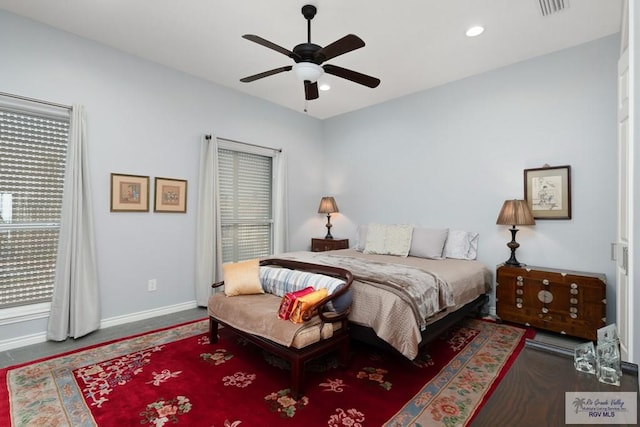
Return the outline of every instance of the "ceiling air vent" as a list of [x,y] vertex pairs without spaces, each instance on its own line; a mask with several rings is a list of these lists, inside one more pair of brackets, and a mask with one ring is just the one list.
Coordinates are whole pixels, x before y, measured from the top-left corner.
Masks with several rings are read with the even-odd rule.
[[556,13],[560,12],[565,9],[569,7],[569,0],[538,0],[540,7],[542,15],[545,16]]

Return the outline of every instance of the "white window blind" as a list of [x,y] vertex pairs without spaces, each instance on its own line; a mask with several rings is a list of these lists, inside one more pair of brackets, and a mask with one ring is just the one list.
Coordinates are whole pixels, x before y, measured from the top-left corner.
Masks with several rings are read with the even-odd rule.
[[0,105],[0,308],[51,301],[55,271],[64,181],[65,163],[69,132],[69,116],[48,116],[36,111],[13,110]]
[[272,157],[227,149],[218,148],[220,209],[222,237],[223,263],[234,262],[266,256],[272,253],[272,229],[273,225],[272,210]]

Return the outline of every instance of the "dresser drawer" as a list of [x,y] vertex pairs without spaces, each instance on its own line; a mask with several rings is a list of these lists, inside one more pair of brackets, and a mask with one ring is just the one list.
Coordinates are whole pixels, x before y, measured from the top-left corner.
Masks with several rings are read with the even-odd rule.
[[606,279],[604,274],[580,272],[539,267],[516,267],[498,266],[496,278],[496,311],[499,318],[506,321],[530,325],[539,328],[592,340],[597,340],[597,329],[606,325]]

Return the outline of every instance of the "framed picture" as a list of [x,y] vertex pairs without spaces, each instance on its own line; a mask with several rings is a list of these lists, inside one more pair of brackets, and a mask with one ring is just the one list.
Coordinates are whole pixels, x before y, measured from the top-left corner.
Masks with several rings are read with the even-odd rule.
[[524,170],[524,196],[535,219],[571,219],[571,174],[570,166],[566,165],[565,166],[547,167]]
[[178,179],[165,178],[155,177],[155,199],[154,212],[186,213],[187,187],[187,181]]
[[111,173],[111,195],[110,212],[149,212],[149,184],[150,178],[146,176],[121,174]]

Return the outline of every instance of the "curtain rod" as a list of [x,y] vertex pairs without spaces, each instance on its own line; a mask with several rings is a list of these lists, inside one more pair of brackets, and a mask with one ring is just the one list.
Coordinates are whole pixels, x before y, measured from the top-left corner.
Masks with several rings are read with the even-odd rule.
[[72,110],[72,107],[70,106],[65,105],[51,102],[43,100],[16,95],[3,92],[0,92],[0,95],[16,99],[18,99],[26,101],[34,102],[51,106],[68,110]]
[[[249,143],[221,137],[217,137],[217,139],[222,140],[228,142],[236,143],[254,147],[265,149],[274,150],[272,151],[282,152],[282,148],[275,148]],[[204,137],[208,140],[212,139],[212,135],[208,134]]]

